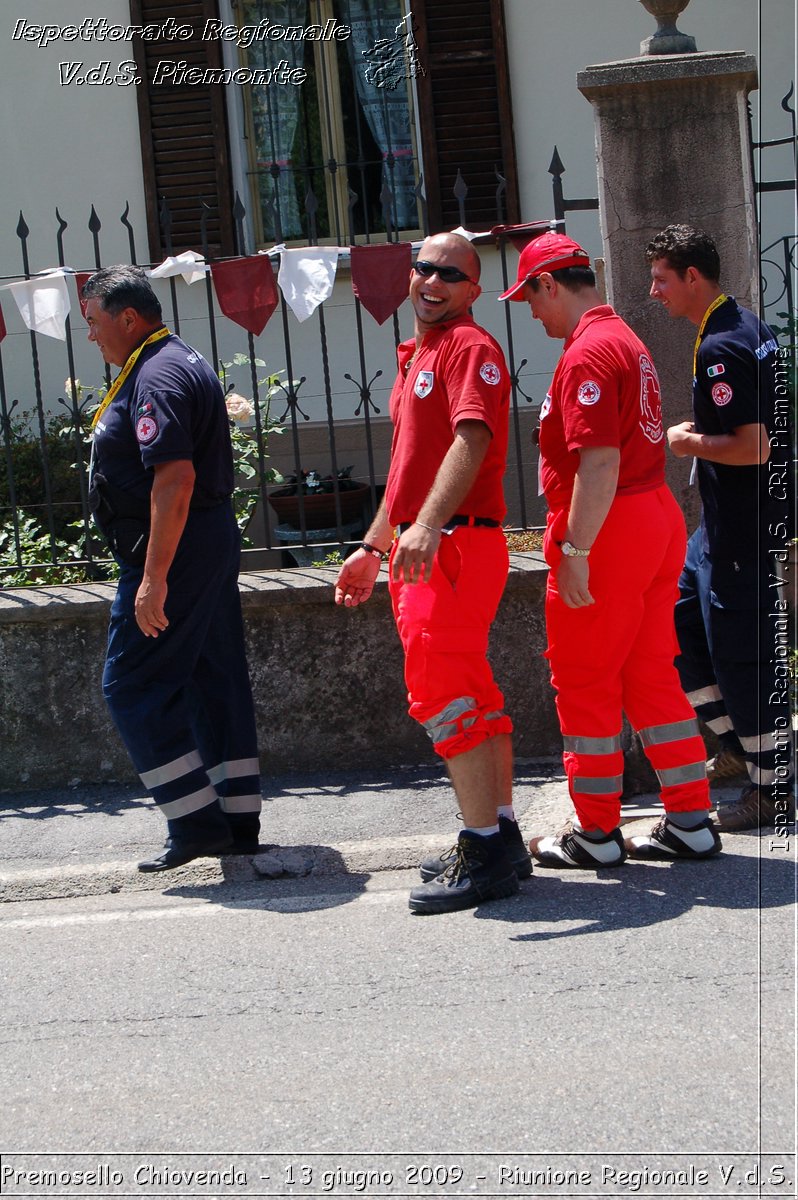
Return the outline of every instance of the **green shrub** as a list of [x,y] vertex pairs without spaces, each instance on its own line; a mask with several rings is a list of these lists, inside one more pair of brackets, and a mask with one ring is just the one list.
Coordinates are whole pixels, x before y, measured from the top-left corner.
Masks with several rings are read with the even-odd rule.
[[53,540],[48,532],[44,531],[34,516],[19,510],[17,535],[10,519],[0,527],[0,588],[82,583],[111,578],[118,571],[113,560],[100,564],[81,562],[83,541],[81,522],[80,534],[72,530],[72,540],[57,538]]
[[[70,540],[74,537],[69,528],[82,517],[79,469],[87,471],[88,447],[86,440],[89,424],[79,430],[80,456],[76,444],[75,429],[71,416],[54,416],[46,424],[43,442],[39,435],[34,413],[29,413],[8,423],[7,453],[0,472],[0,521],[5,526],[11,507],[11,478],[17,507],[36,519],[43,528],[48,528],[45,476],[49,476],[50,492],[53,509],[53,526],[57,538]],[[83,459],[82,469],[79,464],[81,455]]]

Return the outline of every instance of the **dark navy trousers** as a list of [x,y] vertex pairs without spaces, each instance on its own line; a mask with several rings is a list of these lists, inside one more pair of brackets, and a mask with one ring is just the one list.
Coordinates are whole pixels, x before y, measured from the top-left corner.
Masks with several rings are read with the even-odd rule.
[[134,601],[144,570],[123,565],[111,616],[102,689],[113,719],[138,773],[166,818],[170,835],[187,840],[222,831],[226,823],[237,836],[257,838],[261,803],[257,741],[254,707],[246,659],[238,580],[240,540],[231,505],[225,504],[207,510],[191,510],[169,574],[165,610],[170,626],[156,638],[145,637],[135,622]]
[[674,612],[680,651],[676,664],[683,687],[697,714],[724,743],[743,752],[751,781],[761,788],[771,788],[776,780],[791,780],[793,773],[788,698],[786,690],[776,686],[780,613],[775,602],[785,589],[772,589],[764,576],[759,589],[735,588],[733,578],[728,577],[737,564],[714,565],[704,548],[705,534],[701,525],[689,540],[684,569],[679,581],[680,595]]

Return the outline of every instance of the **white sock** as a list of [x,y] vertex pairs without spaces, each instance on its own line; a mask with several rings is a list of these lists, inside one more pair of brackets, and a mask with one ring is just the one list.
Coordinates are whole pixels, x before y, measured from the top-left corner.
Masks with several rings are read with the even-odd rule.
[[499,832],[498,822],[492,826],[486,827],[470,827],[466,826],[464,831],[468,831],[481,837],[486,837]]
[[516,821],[513,805],[509,804],[510,805],[500,805],[497,809],[497,816],[501,816],[513,821]]

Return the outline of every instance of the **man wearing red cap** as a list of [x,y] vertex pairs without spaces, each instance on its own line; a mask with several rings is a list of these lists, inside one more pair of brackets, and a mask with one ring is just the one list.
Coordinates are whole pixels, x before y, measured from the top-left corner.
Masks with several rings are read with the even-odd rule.
[[370,598],[383,554],[391,548],[390,587],[395,619],[404,650],[410,715],[422,724],[447,767],[465,823],[454,849],[421,865],[423,884],[411,891],[410,909],[420,914],[449,912],[513,894],[533,868],[512,810],[512,723],[486,657],[489,630],[509,573],[507,545],[501,525],[505,512],[502,484],[507,450],[510,378],[500,346],[470,317],[470,307],[479,295],[480,258],[467,239],[455,234],[439,234],[424,241],[410,276],[410,298],[415,314],[415,336],[398,347],[399,370],[390,403],[394,432],[385,499],[360,548],[345,561],[336,582],[335,602],[352,608]]
[[[543,550],[550,569],[546,601],[548,653],[564,745],[564,765],[577,818],[557,835],[536,837],[529,843],[533,856],[545,866],[591,868],[620,865],[626,858],[706,858],[719,852],[722,843],[708,815],[710,805],[703,744],[692,707],[682,691],[673,660],[677,651],[673,613],[687,537],[682,513],[664,481],[665,445],[658,378],[649,352],[633,332],[599,296],[587,253],[564,234],[547,233],[528,244],[521,254],[517,282],[500,299],[526,302],[550,337],[565,339],[564,350],[540,414],[541,479],[549,510]],[[665,815],[648,834],[623,839],[619,827],[623,764],[620,735],[624,710],[636,731],[659,778]]]

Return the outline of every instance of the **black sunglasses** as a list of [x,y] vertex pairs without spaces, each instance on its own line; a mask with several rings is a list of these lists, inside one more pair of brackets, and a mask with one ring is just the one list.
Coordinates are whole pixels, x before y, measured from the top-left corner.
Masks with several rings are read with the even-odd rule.
[[459,269],[453,266],[442,265],[425,260],[418,260],[413,267],[415,272],[423,277],[428,278],[435,274],[445,283],[469,282],[475,285],[477,281],[472,279]]

